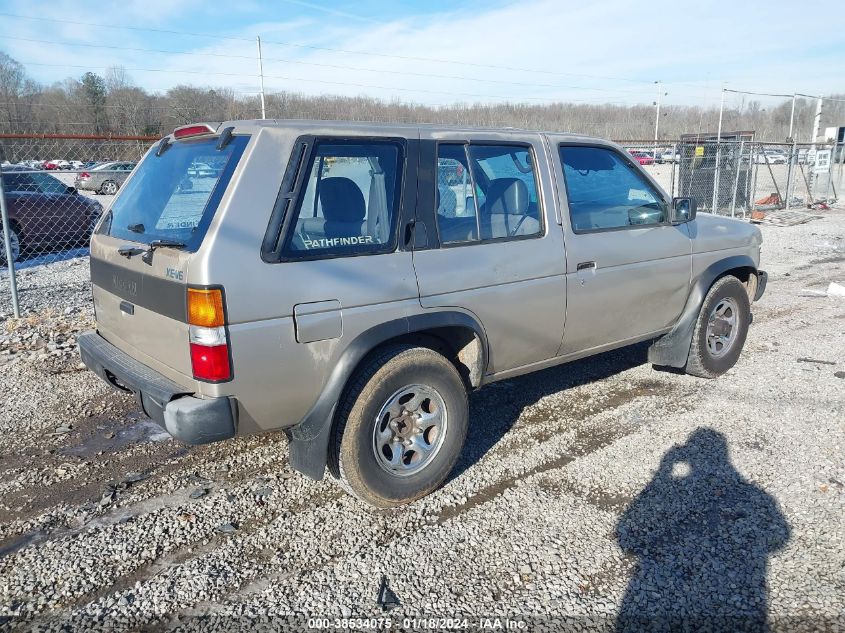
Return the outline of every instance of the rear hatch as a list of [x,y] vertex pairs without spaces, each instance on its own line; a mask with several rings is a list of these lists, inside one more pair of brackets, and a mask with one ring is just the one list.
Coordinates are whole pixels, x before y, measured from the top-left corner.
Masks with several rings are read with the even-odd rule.
[[193,382],[186,309],[188,267],[191,257],[199,248],[248,140],[247,136],[231,135],[228,131],[217,137],[212,126],[190,126],[191,134],[180,137],[180,129],[151,149],[121,190],[91,240],[91,274],[98,333],[116,347],[180,384],[191,386]]

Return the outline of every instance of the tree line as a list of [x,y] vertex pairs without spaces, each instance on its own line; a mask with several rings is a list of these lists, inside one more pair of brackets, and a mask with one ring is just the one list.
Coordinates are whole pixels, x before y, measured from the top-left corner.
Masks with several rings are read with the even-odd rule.
[[[174,127],[192,122],[260,118],[261,107],[258,95],[241,95],[228,88],[178,85],[162,93],[151,93],[136,84],[121,67],[111,67],[102,75],[91,72],[46,86],[32,79],[22,64],[0,51],[0,133],[131,135],[160,136],[169,133]],[[267,118],[326,119],[489,126],[506,126],[580,133],[615,139],[653,139],[656,109],[653,105],[576,104],[563,102],[539,105],[520,103],[518,94],[511,103],[462,103],[437,107],[361,96],[307,95],[294,92],[274,92],[266,95]],[[754,130],[758,141],[784,142],[788,138],[791,98],[768,106],[749,98],[724,110],[723,130]],[[680,134],[714,132],[718,121],[718,106],[664,105],[661,109],[660,138],[676,139]],[[802,99],[796,101],[794,136],[797,142],[810,142],[816,100]],[[845,125],[845,103],[827,101],[825,105],[820,133],[828,126]]]

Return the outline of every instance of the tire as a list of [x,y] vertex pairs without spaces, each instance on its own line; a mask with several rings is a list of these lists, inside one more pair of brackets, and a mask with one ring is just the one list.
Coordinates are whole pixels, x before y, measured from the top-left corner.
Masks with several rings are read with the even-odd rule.
[[108,180],[101,185],[100,192],[106,195],[115,195],[119,188],[118,184],[114,181]]
[[468,425],[468,408],[467,391],[457,369],[446,358],[431,349],[406,345],[394,345],[374,353],[354,374],[341,399],[335,423],[333,440],[330,445],[329,470],[347,492],[376,507],[387,508],[409,503],[430,493],[441,485],[454,467],[464,444]]
[[[20,258],[23,246],[20,231],[16,225],[10,222],[10,227],[11,257],[11,262],[17,262]],[[5,250],[5,240],[3,236],[2,227],[0,227],[0,264],[7,265],[8,261]]]
[[703,378],[715,378],[723,374],[735,365],[741,353],[747,334],[750,321],[750,300],[745,286],[735,277],[728,275],[717,280],[709,290],[704,300],[697,320],[685,369],[686,373]]

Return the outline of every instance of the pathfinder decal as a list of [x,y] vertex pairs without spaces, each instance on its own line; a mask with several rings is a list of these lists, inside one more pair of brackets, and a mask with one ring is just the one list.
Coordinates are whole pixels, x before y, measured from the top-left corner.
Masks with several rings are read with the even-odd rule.
[[305,239],[303,241],[307,249],[314,249],[329,248],[339,246],[348,246],[374,244],[376,243],[373,236],[366,235],[364,236],[329,238]]

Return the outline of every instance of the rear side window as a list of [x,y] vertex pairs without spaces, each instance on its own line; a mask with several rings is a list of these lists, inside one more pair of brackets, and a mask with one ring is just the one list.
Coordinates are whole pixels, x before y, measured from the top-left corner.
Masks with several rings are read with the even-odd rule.
[[64,194],[68,193],[68,186],[49,174],[35,173],[3,172],[3,182],[5,190],[10,193],[34,193],[57,194]]
[[437,168],[438,172],[438,189],[436,193],[438,227],[442,244],[460,243],[539,236],[543,230],[534,162],[530,148],[516,145],[471,144],[444,144],[438,146]]
[[340,256],[385,252],[394,249],[404,157],[402,145],[394,141],[345,142],[323,140],[318,141],[305,169],[306,181],[303,185],[304,191],[290,221],[290,229],[284,254],[289,257]]
[[188,250],[195,250],[201,241],[232,174],[248,141],[249,136],[236,136],[221,149],[217,149],[218,137],[174,142],[160,156],[151,151],[139,166],[134,177],[127,182],[114,202],[108,216],[99,231],[122,239],[145,243],[158,239],[164,239],[185,243]]

